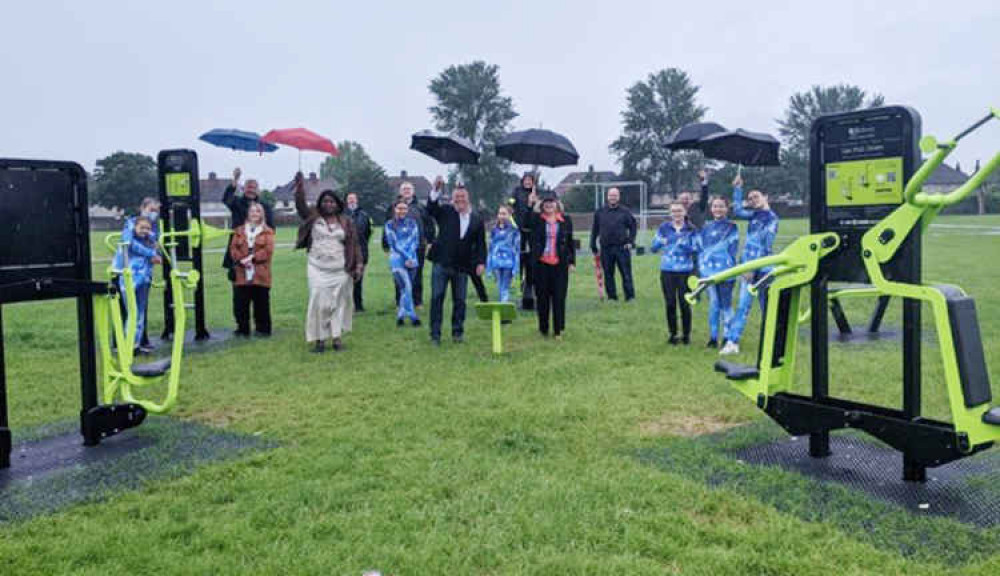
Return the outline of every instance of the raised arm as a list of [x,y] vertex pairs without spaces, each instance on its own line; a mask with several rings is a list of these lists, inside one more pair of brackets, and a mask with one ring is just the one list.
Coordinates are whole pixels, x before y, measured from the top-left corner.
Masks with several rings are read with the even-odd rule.
[[754,212],[746,209],[743,204],[743,194],[742,181],[738,176],[736,181],[734,181],[732,199],[732,211],[733,215],[739,218],[748,220],[752,218]]
[[301,172],[297,172],[294,178],[293,187],[294,185],[294,200],[297,214],[304,220],[309,218],[312,212],[306,202],[304,180],[303,176]]
[[225,189],[222,201],[225,206],[232,211],[236,198],[236,193],[239,183],[239,179],[241,175],[241,171],[238,167],[233,170],[233,180]]
[[698,203],[698,208],[701,213],[705,215],[708,206],[709,194],[709,181],[707,172],[704,170],[699,171],[700,187],[700,195]]

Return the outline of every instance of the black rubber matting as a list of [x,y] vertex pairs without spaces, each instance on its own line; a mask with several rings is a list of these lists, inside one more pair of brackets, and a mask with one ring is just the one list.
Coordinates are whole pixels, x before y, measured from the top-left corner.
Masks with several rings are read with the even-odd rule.
[[[216,328],[214,329],[209,329],[209,339],[195,340],[195,331],[190,330],[185,333],[185,352],[191,352],[210,351],[232,342],[242,342],[250,339],[246,338],[237,337],[232,329],[226,329]],[[155,354],[161,355],[169,353],[172,342],[171,340],[164,340],[158,335],[149,334],[150,343],[156,350]]]
[[97,447],[84,447],[76,425],[67,423],[43,429],[31,440],[15,443],[11,456],[11,468],[0,470],[0,523],[24,519],[58,510],[73,504],[99,500],[110,494],[138,488],[148,481],[173,478],[189,473],[200,464],[236,457],[247,452],[271,448],[274,443],[257,436],[234,433],[191,422],[165,417],[150,416],[143,425],[106,439]]
[[926,483],[903,482],[902,477],[902,457],[900,453],[876,443],[851,436],[833,435],[831,439],[831,455],[825,458],[811,458],[808,453],[808,437],[794,438],[752,446],[730,453],[733,457],[750,464],[779,467],[823,482],[838,484],[903,508],[914,514],[942,516],[984,528],[1000,525],[1000,450],[990,451],[927,470]]

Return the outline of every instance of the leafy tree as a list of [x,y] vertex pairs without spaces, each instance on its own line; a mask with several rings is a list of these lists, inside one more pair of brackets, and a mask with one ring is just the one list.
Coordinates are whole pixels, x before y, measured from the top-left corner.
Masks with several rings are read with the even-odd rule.
[[608,148],[617,157],[622,169],[622,177],[626,179],[641,179],[650,184],[651,191],[676,193],[687,186],[687,182],[692,180],[701,162],[700,154],[695,152],[671,152],[664,147],[673,134],[684,125],[702,120],[707,109],[697,103],[698,86],[694,85],[687,73],[676,68],[668,68],[649,75],[646,80],[637,82],[628,89],[628,106],[622,113],[623,132]]
[[511,121],[518,116],[511,98],[502,94],[497,66],[479,60],[468,64],[450,66],[429,82],[429,89],[437,103],[429,109],[437,129],[458,134],[477,144],[482,150],[478,166],[461,165],[451,175],[463,180],[481,205],[496,206],[501,202],[507,191],[516,181],[518,176],[510,171],[510,162],[496,156],[491,146],[510,130]]
[[395,196],[395,191],[389,190],[389,181],[385,170],[369,156],[360,143],[346,140],[337,144],[340,155],[327,157],[320,167],[321,178],[332,178],[342,185],[343,196],[350,192],[358,193],[360,205],[372,216],[384,212]]
[[130,214],[136,212],[143,198],[158,195],[157,171],[156,163],[152,157],[138,153],[129,153],[120,151],[97,161],[93,177],[94,189],[90,195],[90,203],[112,209],[121,209]]
[[857,109],[878,107],[884,105],[884,97],[878,93],[869,94],[858,86],[843,84],[826,87],[815,85],[807,91],[794,94],[790,97],[788,106],[782,118],[778,120],[779,132],[784,142],[781,156],[782,168],[773,170],[768,176],[773,179],[778,178],[782,183],[782,192],[798,197],[805,197],[809,190],[809,145],[810,131],[814,120],[823,115],[852,111]]

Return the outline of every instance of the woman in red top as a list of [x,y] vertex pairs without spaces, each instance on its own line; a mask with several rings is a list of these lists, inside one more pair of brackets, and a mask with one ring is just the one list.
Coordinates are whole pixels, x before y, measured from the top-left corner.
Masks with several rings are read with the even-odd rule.
[[533,193],[528,200],[534,209],[530,216],[531,238],[530,262],[533,268],[539,328],[544,337],[548,337],[550,325],[550,309],[552,317],[552,331],[555,339],[560,340],[565,327],[565,305],[568,286],[568,273],[575,269],[575,249],[571,220],[563,215],[558,199],[553,195],[547,195],[539,202]]

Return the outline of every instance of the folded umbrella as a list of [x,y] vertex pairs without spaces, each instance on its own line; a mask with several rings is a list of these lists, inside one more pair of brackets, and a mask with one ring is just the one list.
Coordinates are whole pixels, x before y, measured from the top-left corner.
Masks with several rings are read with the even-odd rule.
[[775,138],[767,134],[750,132],[742,129],[712,134],[701,139],[699,146],[705,156],[709,158],[736,163],[742,166],[779,166],[779,154],[780,142]]
[[455,134],[438,132],[430,130],[423,130],[412,135],[410,148],[427,155],[445,164],[478,164],[480,149],[471,141]]
[[496,151],[497,155],[519,164],[538,165],[553,167],[578,164],[579,155],[574,146],[566,137],[552,131],[541,129],[530,129],[508,134],[496,144]]
[[691,150],[700,149],[700,141],[707,136],[727,131],[724,127],[719,124],[711,122],[700,122],[686,125],[679,129],[665,146],[667,148],[671,150]]
[[201,135],[199,139],[219,147],[228,148],[234,150],[264,152],[274,152],[279,148],[275,145],[261,141],[261,136],[257,133],[232,129],[214,129]]

